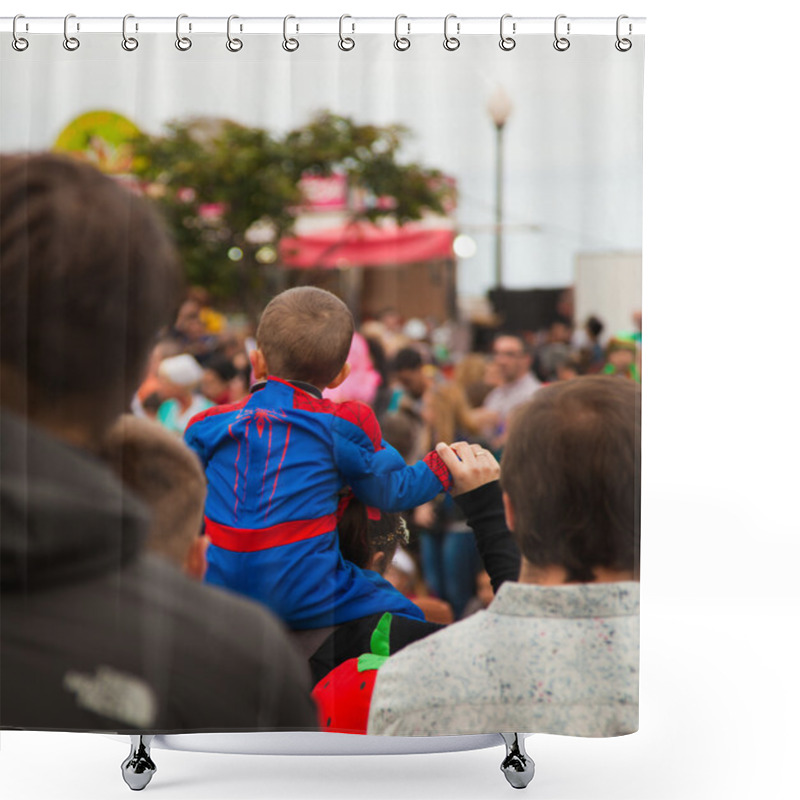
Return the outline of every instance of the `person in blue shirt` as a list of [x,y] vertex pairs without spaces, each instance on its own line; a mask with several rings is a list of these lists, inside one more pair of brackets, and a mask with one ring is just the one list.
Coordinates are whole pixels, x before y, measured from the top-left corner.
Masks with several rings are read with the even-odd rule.
[[413,508],[451,487],[450,473],[434,450],[414,465],[407,465],[398,452],[384,441],[371,407],[356,401],[337,403],[322,398],[322,389],[339,385],[350,373],[346,361],[354,330],[353,319],[345,304],[329,292],[313,287],[300,287],[278,294],[264,310],[256,334],[258,349],[251,354],[254,376],[259,381],[241,402],[212,408],[193,417],[185,431],[185,441],[201,458],[208,484],[204,523],[209,542],[206,581],[241,593],[263,602],[294,630],[320,629],[386,610],[422,620],[421,611],[376,573],[344,560],[338,545],[337,516],[341,493],[347,487],[367,505],[389,512]]

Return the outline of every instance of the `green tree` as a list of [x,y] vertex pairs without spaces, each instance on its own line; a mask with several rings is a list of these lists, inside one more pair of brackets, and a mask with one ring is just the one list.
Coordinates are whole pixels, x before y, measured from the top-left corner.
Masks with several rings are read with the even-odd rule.
[[[280,288],[281,265],[277,259],[279,239],[290,233],[304,201],[298,183],[306,175],[346,174],[349,190],[364,199],[349,212],[352,220],[391,217],[402,223],[420,218],[427,211],[440,213],[453,191],[439,171],[400,161],[397,154],[410,132],[402,126],[359,125],[345,117],[324,113],[279,139],[263,129],[246,127],[228,120],[203,118],[170,123],[164,136],[141,135],[134,142],[134,174],[144,182],[147,194],[156,200],[172,229],[183,258],[188,282],[205,286],[220,299],[233,299],[244,309],[261,308],[265,295]],[[276,260],[263,257],[264,245]]]

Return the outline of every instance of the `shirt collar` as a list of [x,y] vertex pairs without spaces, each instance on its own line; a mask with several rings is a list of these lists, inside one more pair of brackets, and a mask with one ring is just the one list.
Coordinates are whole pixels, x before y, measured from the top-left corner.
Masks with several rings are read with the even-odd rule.
[[[315,386],[302,381],[288,380],[282,379],[270,378],[267,380],[276,380],[280,382],[288,384],[318,399],[323,399],[322,391]],[[252,385],[251,390],[251,394],[265,387],[268,381],[266,380],[262,380]]]
[[500,588],[488,611],[507,616],[527,616],[573,618],[594,618],[616,616],[630,616],[639,614],[639,583],[634,581],[583,584],[570,584],[555,586],[544,586],[507,581]]

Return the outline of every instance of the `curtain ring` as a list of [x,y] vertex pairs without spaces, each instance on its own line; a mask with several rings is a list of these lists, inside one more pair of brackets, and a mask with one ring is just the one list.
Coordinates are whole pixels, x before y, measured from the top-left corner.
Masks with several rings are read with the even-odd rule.
[[[452,52],[458,49],[461,43],[457,36],[449,36],[448,31],[449,21],[452,19],[457,19],[456,14],[449,14],[445,17],[444,24],[444,40],[443,45],[445,49]],[[456,22],[456,34],[460,33],[460,23]]]
[[[394,45],[395,49],[402,52],[408,50],[411,45],[410,39],[407,37],[400,37],[399,32],[399,21],[402,19],[407,19],[407,15],[398,15],[395,19],[395,24],[394,28],[395,38]],[[410,35],[410,23],[407,23],[408,32]]]
[[128,36],[127,31],[127,23],[129,19],[133,19],[135,15],[128,14],[123,17],[122,28],[122,40],[121,45],[123,49],[129,52],[136,50],[139,46],[139,42],[136,38]]
[[296,51],[299,47],[299,42],[297,38],[288,38],[288,24],[289,20],[296,19],[296,16],[288,15],[284,18],[283,27],[283,39],[282,46],[285,51],[290,52]]
[[[504,32],[505,21],[512,18],[512,14],[505,14],[501,17],[500,24],[500,38],[499,47],[505,51],[510,51],[514,49],[516,45],[516,42],[514,38],[510,36],[506,36]],[[512,23],[512,33],[516,33],[516,27],[515,23]]]
[[231,21],[240,18],[236,15],[232,15],[228,17],[227,24],[227,37],[226,48],[231,52],[237,52],[241,50],[243,46],[242,40],[238,38],[232,38],[231,33]]
[[29,44],[28,40],[18,35],[17,30],[17,23],[19,19],[24,19],[25,15],[18,14],[13,18],[12,29],[12,45],[13,49],[19,52],[22,52],[28,48]]
[[[628,52],[632,47],[632,41],[628,38],[621,38],[620,33],[620,24],[623,19],[629,19],[628,15],[620,15],[616,21],[616,37],[615,48],[621,52]],[[628,30],[629,36],[632,32],[632,27],[630,23],[628,25]]]
[[[560,14],[555,17],[554,26],[554,35],[555,39],[553,45],[556,50],[560,52],[563,52],[569,49],[571,42],[564,36],[560,36],[558,30],[559,24],[559,20],[568,18],[564,14]],[[570,23],[567,21],[566,32],[568,36],[570,32]]]
[[[338,46],[343,51],[349,51],[353,50],[355,46],[355,42],[353,38],[343,36],[343,24],[345,19],[352,19],[351,15],[345,14],[340,17],[339,22],[339,39]],[[351,22],[352,26],[352,32],[355,32],[355,24]]]
[[176,19],[176,40],[175,45],[177,49],[184,52],[189,50],[192,46],[192,40],[188,37],[181,35],[180,28],[180,23],[182,19],[188,18],[188,14],[179,14]]
[[80,45],[80,41],[75,37],[69,35],[68,30],[68,22],[71,18],[75,18],[76,14],[67,14],[64,19],[64,36],[63,47],[70,52],[77,50]]

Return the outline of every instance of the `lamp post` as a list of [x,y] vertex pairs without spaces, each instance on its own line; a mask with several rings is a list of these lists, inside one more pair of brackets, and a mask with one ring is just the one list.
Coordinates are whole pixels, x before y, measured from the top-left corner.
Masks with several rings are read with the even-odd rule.
[[503,276],[502,228],[503,224],[503,164],[504,148],[503,135],[504,127],[512,111],[512,104],[510,98],[502,87],[498,86],[489,99],[487,108],[496,130],[496,176],[495,229],[495,278],[496,288],[502,288]]

